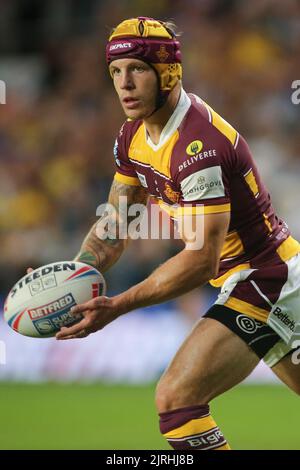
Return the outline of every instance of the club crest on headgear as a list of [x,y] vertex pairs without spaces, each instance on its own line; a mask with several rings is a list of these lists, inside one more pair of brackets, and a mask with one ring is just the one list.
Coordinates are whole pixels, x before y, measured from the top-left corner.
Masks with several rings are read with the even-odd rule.
[[126,20],[119,24],[114,30],[110,36],[106,48],[106,60],[108,65],[114,60],[126,58],[135,58],[144,61],[152,67],[158,76],[160,86],[158,99],[155,111],[162,107],[166,101],[171,91],[182,77],[182,73],[180,44],[175,35],[163,22],[151,18],[141,17]]

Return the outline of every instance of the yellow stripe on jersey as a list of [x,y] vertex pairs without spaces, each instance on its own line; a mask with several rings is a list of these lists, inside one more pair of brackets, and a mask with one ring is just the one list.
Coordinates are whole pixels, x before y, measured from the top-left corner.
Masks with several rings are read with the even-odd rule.
[[146,141],[146,130],[143,123],[138,129],[131,142],[128,153],[130,160],[143,165],[150,166],[156,171],[169,179],[171,178],[171,173],[170,168],[172,152],[175,145],[179,137],[179,133],[178,130],[175,131],[166,142],[166,143],[156,150],[153,149]]
[[255,197],[259,194],[259,189],[253,172],[252,167],[244,176],[245,180],[250,188]]
[[209,206],[204,206],[204,213],[207,214],[213,214],[217,213],[230,212],[231,210],[231,204],[229,203],[225,204]]
[[224,204],[211,206],[204,206],[206,205],[191,207],[182,206],[178,208],[177,213],[178,216],[187,215],[211,214],[216,213],[230,212],[231,208],[231,206],[229,202],[228,204]]
[[221,276],[215,279],[210,280],[209,283],[214,287],[221,287],[228,278],[233,274],[242,270],[246,269],[250,269],[250,265],[249,263],[245,263],[235,266],[234,268],[230,269],[227,271]]
[[118,182],[126,184],[132,186],[141,186],[141,184],[138,178],[126,176],[118,172],[116,172],[114,176],[114,180],[118,181]]
[[269,231],[269,233],[272,233],[273,231],[272,226],[269,220],[269,219],[265,213],[263,213],[264,220],[265,224],[267,227]]
[[181,438],[186,436],[190,436],[208,431],[216,427],[216,424],[213,418],[209,414],[209,416],[197,419],[193,419],[185,424],[163,435],[168,439],[172,439]]
[[203,103],[207,108],[209,110],[212,117],[212,123],[222,134],[226,136],[229,141],[234,145],[238,136],[238,132],[223,118],[210,107],[207,103],[202,100]]
[[230,296],[226,302],[223,305],[234,310],[240,313],[242,313],[258,320],[266,323],[268,317],[270,312],[264,309],[255,306],[249,303],[236,298]]
[[244,253],[244,247],[241,239],[237,231],[234,231],[227,234],[221,253],[220,259],[228,258],[233,257],[240,255]]
[[168,213],[172,218],[177,218],[181,216],[194,215],[201,215],[212,214],[217,213],[230,212],[231,208],[230,203],[226,204],[217,205],[211,206],[204,206],[204,205],[192,207],[187,206],[174,207],[165,203],[158,199],[158,203],[161,209]]
[[289,236],[276,250],[282,261],[286,262],[298,253],[300,252],[300,245],[298,241],[296,240],[291,236]]

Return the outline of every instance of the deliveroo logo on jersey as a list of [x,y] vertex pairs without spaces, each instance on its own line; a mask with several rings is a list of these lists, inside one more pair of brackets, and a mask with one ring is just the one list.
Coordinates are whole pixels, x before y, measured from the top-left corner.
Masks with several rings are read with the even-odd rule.
[[195,140],[188,145],[186,149],[186,153],[191,156],[193,156],[201,152],[203,145],[202,141],[198,140]]

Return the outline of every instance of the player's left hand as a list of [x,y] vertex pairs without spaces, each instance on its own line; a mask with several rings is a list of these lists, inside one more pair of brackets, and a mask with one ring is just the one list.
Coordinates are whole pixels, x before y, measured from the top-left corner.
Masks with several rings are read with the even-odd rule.
[[113,297],[100,296],[82,304],[74,306],[70,311],[72,315],[76,315],[80,314],[84,317],[81,321],[70,327],[62,327],[60,331],[56,335],[56,340],[62,340],[88,337],[88,335],[101,329],[122,314],[119,307],[116,305],[115,298]]

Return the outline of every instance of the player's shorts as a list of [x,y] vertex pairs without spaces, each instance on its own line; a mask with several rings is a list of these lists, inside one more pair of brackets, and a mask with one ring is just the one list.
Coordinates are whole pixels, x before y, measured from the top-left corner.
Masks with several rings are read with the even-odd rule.
[[[278,334],[284,327],[286,331],[294,327],[294,323],[287,314],[281,314],[285,311],[296,313],[300,316],[300,255],[298,254],[290,260],[271,266],[262,267],[255,270],[251,269],[240,271],[231,275],[224,283],[220,294],[216,302],[204,316],[218,320],[245,341],[248,345],[269,367],[273,367],[284,357],[297,349],[293,347]],[[275,317],[276,324],[272,323]]]

